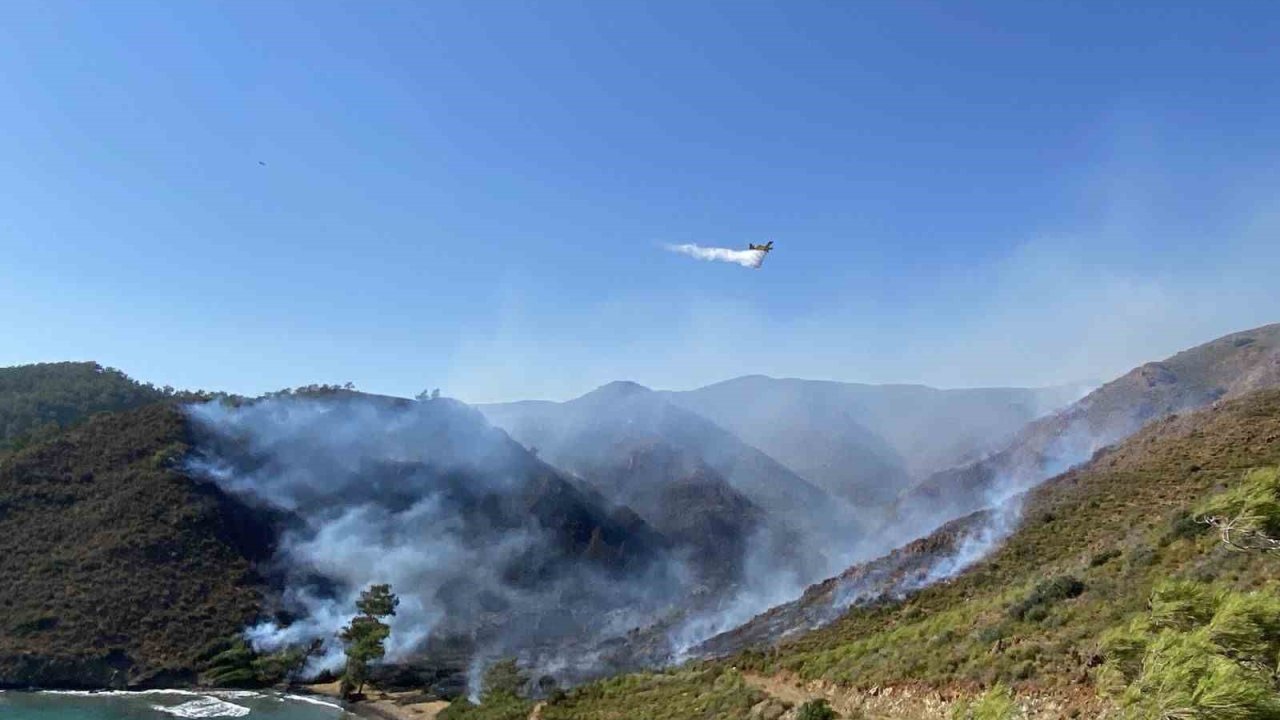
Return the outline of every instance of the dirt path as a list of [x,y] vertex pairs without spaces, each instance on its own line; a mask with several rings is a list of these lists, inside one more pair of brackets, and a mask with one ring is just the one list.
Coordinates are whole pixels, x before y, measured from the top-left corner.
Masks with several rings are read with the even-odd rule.
[[[868,720],[945,720],[951,718],[957,699],[974,697],[974,691],[939,691],[928,687],[898,686],[864,689],[842,688],[819,682],[805,682],[790,674],[766,675],[743,673],[745,683],[795,708],[807,701],[822,698],[843,718],[864,718]],[[1062,720],[1066,718],[1113,718],[1117,716],[1115,709],[1088,687],[1082,685],[1022,695],[1017,701],[1020,712],[1018,717],[1030,720]]]
[[888,715],[871,712],[850,696],[844,696],[806,687],[803,682],[791,677],[776,675],[761,675],[753,673],[743,673],[743,679],[749,685],[776,699],[797,707],[809,701],[817,699],[826,699],[832,708],[842,717],[853,717],[869,720],[905,720],[909,717],[918,718],[919,716]]

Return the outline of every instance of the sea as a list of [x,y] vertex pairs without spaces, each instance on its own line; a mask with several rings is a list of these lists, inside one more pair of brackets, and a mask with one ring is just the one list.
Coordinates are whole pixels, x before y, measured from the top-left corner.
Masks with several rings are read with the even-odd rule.
[[177,718],[245,718],[249,720],[350,720],[356,717],[331,700],[316,697],[269,692],[239,691],[222,691],[204,692],[180,690],[153,690],[134,692],[112,691],[91,692],[73,691],[0,691],[0,720],[173,720]]

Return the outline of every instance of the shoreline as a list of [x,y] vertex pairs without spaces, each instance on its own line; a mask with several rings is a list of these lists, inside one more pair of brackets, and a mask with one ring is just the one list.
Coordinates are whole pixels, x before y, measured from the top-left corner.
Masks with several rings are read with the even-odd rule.
[[346,712],[371,720],[434,720],[441,711],[451,703],[443,700],[433,700],[418,702],[402,702],[423,694],[415,691],[387,692],[371,688],[366,694],[366,699],[355,702],[345,702],[338,697],[338,682],[323,684],[298,686],[300,691],[313,696],[325,698],[341,705]]
[[193,686],[189,687],[149,688],[131,690],[112,688],[57,688],[37,687],[0,689],[0,693],[11,693],[15,695],[46,695],[79,698],[120,698],[158,696],[178,696],[188,698],[213,698],[228,702],[239,700],[268,698],[323,707],[345,713],[355,713],[355,709],[334,695],[313,692],[305,687],[297,686],[286,688],[242,688]]
[[191,686],[186,687],[125,689],[113,688],[53,688],[47,687],[5,688],[0,691],[25,694],[44,694],[77,697],[117,697],[159,695],[177,695],[189,697],[209,696],[233,702],[237,697],[274,695],[286,700],[322,706],[368,720],[433,720],[450,702],[442,700],[423,700],[419,702],[404,702],[422,694],[414,691],[388,692],[370,688],[364,700],[353,702],[344,701],[338,694],[338,682],[313,685],[295,685],[284,688],[263,688],[259,689]]

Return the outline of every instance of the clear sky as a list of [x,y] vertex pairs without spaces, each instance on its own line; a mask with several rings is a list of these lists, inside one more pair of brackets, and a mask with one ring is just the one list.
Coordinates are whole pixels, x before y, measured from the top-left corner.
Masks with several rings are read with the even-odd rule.
[[[614,378],[679,389],[747,373],[947,386],[1046,384],[1107,377],[1226,332],[1280,319],[1280,3],[653,2],[60,2],[16,0],[0,5],[0,364],[92,358],[158,384],[251,392],[314,382],[354,382],[362,389],[406,395],[431,386],[463,399],[568,398]],[[736,247],[772,239],[777,248],[759,271],[664,252],[671,242]]]

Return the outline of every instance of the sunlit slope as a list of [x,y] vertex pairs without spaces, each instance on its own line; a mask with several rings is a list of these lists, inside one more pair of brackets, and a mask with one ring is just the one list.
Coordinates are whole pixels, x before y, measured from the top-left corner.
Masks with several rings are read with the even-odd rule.
[[127,410],[165,398],[165,391],[135,381],[120,371],[103,367],[95,362],[57,362],[0,368],[0,451],[21,446],[29,442],[50,437],[61,429],[81,421],[94,413]]
[[208,485],[193,482],[177,468],[191,441],[181,411],[169,404],[155,404],[135,411],[101,416],[48,442],[30,447],[0,461],[0,650],[0,686],[121,687],[136,684],[192,682],[198,658],[219,640],[237,634],[260,610],[259,580],[252,567],[271,550],[271,532],[263,517]]
[[939,472],[904,493],[898,505],[904,523],[956,517],[990,504],[996,495],[1025,488],[1088,457],[1094,450],[1125,438],[1151,420],[1264,388],[1280,386],[1280,323],[1228,335],[1178,353],[1162,361],[1145,364],[1108,383],[1058,413],[1033,422],[1018,434],[1003,450],[977,462]]
[[[1169,578],[1185,578],[1241,589],[1259,588],[1276,579],[1276,559],[1226,549],[1217,535],[1191,517],[1209,497],[1239,482],[1248,469],[1280,463],[1280,390],[1258,391],[1192,414],[1160,420],[1081,467],[1054,478],[1029,493],[1021,525],[992,554],[955,578],[897,599],[886,597],[855,607],[829,626],[773,645],[729,656],[706,672],[634,678],[634,696],[654,700],[629,717],[668,717],[664,709],[696,697],[729,705],[724,696],[736,683],[728,666],[764,674],[788,673],[802,680],[820,680],[850,692],[897,685],[961,695],[998,680],[1012,684],[1020,694],[1055,693],[1067,709],[1096,707],[1095,671],[1101,662],[1099,636],[1144,611],[1154,584]],[[565,702],[544,712],[546,718],[616,718],[621,697],[608,684],[573,692]],[[951,527],[919,542],[908,552],[921,555],[951,547]],[[760,698],[743,688],[734,702]],[[807,598],[820,598],[824,587],[816,585]],[[704,717],[735,717],[730,713],[708,713]],[[923,572],[923,562],[905,572]]]

